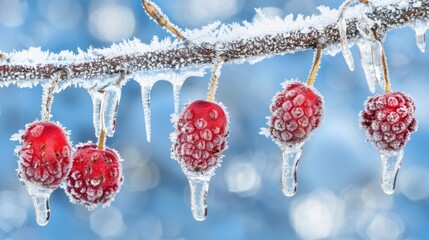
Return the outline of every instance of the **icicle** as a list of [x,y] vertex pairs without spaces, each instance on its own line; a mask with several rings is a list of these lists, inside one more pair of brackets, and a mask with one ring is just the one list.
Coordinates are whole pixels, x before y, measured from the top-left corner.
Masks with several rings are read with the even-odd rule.
[[136,74],[134,77],[136,81],[140,84],[141,90],[142,102],[144,114],[144,119],[146,131],[146,138],[149,143],[151,140],[151,119],[150,100],[150,96],[151,90],[155,82],[159,80],[158,76],[151,76],[143,74]]
[[371,52],[372,50],[373,63],[375,75],[379,85],[382,89],[385,89],[385,82],[384,69],[382,61],[383,47],[381,42],[379,41],[372,42]]
[[375,71],[373,63],[373,59],[372,50],[373,44],[371,41],[363,40],[359,40],[357,43],[360,53],[361,65],[365,75],[369,89],[371,93],[375,93],[376,87],[378,81],[375,74]]
[[152,85],[148,85],[146,86],[142,86],[141,89],[142,102],[144,113],[144,119],[146,131],[146,138],[149,143],[151,140],[151,119],[150,100],[150,94],[152,87]]
[[121,91],[120,87],[116,86],[109,86],[104,89],[103,107],[104,115],[104,124],[106,132],[106,136],[113,137],[115,131],[118,108],[121,96]]
[[197,177],[189,177],[188,179],[190,187],[191,207],[192,213],[194,218],[198,221],[202,221],[206,219],[208,211],[207,208],[207,200],[206,202],[208,192],[210,177],[211,176],[199,176]]
[[360,2],[357,0],[348,0],[344,2],[343,3],[340,7],[337,24],[339,32],[342,51],[343,56],[350,70],[353,71],[354,69],[354,62],[353,57],[350,50],[347,37],[347,25],[345,17],[344,19],[345,12],[348,8],[350,5]]
[[164,78],[168,80],[171,84],[173,89],[174,109],[174,113],[178,114],[179,109],[180,105],[180,93],[182,86],[186,80],[188,78],[192,76],[197,77],[203,77],[205,74],[205,69],[197,69],[195,70],[189,70],[181,72],[178,71],[173,73],[167,74],[165,74]]
[[93,123],[95,130],[95,135],[97,138],[100,134],[101,130],[101,124],[102,124],[100,119],[102,108],[102,102],[104,98],[104,93],[94,89],[91,89],[87,91],[89,92],[92,99],[93,107]]
[[281,180],[281,184],[282,190],[285,196],[289,197],[293,196],[296,192],[297,186],[297,169],[300,158],[301,157],[303,144],[299,144],[292,147],[282,147],[282,165]]
[[174,106],[174,110],[175,114],[177,114],[179,113],[180,99],[180,93],[182,85],[183,84],[172,83],[173,92]]
[[98,82],[94,87],[94,85],[90,86],[82,85],[87,88],[92,100],[93,106],[93,121],[95,132],[97,138],[100,134],[103,125],[107,136],[112,137],[115,131],[117,114],[121,96],[121,87],[125,82],[125,76],[121,75],[118,80],[118,77],[112,78],[102,82]]
[[413,28],[415,32],[416,40],[417,47],[421,50],[420,51],[424,53],[426,48],[425,33],[428,28],[429,27],[425,24],[423,23],[419,23],[414,27]]
[[395,152],[380,152],[380,154],[382,162],[382,175],[381,184],[383,191],[387,194],[392,194],[395,190],[396,180],[401,164],[403,157],[404,153],[403,149],[399,151]]
[[354,62],[352,54],[349,48],[346,31],[347,31],[347,27],[346,20],[343,18],[342,18],[337,22],[340,36],[342,51],[343,56],[350,70],[353,71],[354,69]]
[[24,184],[27,190],[27,191],[31,197],[35,210],[36,219],[37,223],[41,226],[43,226],[47,225],[50,217],[49,198],[53,190],[38,186],[28,181],[27,180]]
[[208,211],[207,204],[207,198],[209,186],[210,179],[214,174],[215,168],[210,169],[204,174],[197,172],[192,172],[187,170],[186,166],[181,165],[182,169],[186,176],[188,180],[190,188],[190,198],[191,208],[194,219],[198,221],[202,221],[206,219]]

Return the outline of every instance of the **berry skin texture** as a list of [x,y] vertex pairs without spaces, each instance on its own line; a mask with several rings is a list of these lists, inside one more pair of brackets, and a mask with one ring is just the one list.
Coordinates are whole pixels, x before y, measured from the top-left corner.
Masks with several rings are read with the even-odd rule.
[[102,149],[98,149],[96,145],[92,143],[87,143],[77,146],[75,153],[73,155],[73,165],[66,182],[65,190],[71,202],[77,204],[81,204],[85,206],[90,210],[94,209],[100,204],[104,207],[110,205],[123,182],[123,178],[119,155],[116,151],[109,148]]
[[417,122],[414,117],[415,109],[415,104],[410,97],[400,92],[394,92],[390,93],[386,93],[368,98],[364,105],[364,110],[360,114],[360,125],[365,131],[370,142],[378,149],[382,151],[396,151],[401,150],[409,139],[411,133],[417,130]]
[[222,106],[215,103],[201,100],[197,100],[186,106],[183,111],[179,115],[175,127],[175,131],[172,135],[172,158],[178,160],[188,171],[204,173],[219,165],[222,151],[225,150],[227,144],[226,139],[228,133],[228,117]]
[[316,128],[320,125],[323,114],[323,99],[319,93],[315,89],[304,84],[298,81],[289,81],[284,84],[284,90],[276,94],[270,107],[272,114],[268,119],[268,129],[262,129],[262,135],[270,136],[280,147],[288,146],[292,147],[304,142]]
[[12,140],[19,140],[23,145],[16,148],[16,155],[19,156],[18,166],[18,176],[24,183],[29,182],[48,189],[57,189],[69,173],[71,166],[71,145],[66,132],[59,124],[52,122],[36,121],[27,125],[25,130],[18,136],[12,137]]

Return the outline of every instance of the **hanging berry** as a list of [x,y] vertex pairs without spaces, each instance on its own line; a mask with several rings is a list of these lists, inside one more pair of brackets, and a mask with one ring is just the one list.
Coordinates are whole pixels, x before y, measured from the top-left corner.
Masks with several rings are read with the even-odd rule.
[[220,165],[223,150],[225,150],[227,146],[226,138],[228,134],[228,117],[224,105],[213,102],[217,86],[217,80],[220,75],[220,68],[224,62],[220,61],[215,64],[210,82],[208,96],[208,101],[198,100],[187,105],[174,121],[175,125],[175,132],[171,133],[172,147],[172,158],[177,160],[181,166],[184,173],[187,177],[190,185],[191,197],[191,207],[193,216],[196,220],[201,221],[205,219],[207,215],[207,206],[206,201],[210,179],[214,174],[215,169]]
[[308,78],[307,85],[295,80],[291,81],[286,81],[283,85],[284,88],[282,92],[277,93],[272,102],[270,108],[272,115],[268,117],[268,128],[261,128],[261,134],[271,138],[278,145],[282,151],[283,160],[282,165],[281,184],[283,193],[287,196],[293,196],[296,192],[297,179],[296,172],[302,151],[302,147],[311,134],[320,124],[323,114],[323,98],[312,86],[316,77],[321,58],[321,48],[318,46],[315,56],[312,69]]
[[32,199],[35,209],[37,223],[42,226],[46,225],[50,219],[49,198],[51,193],[59,187],[70,171],[71,165],[71,144],[69,140],[68,134],[59,123],[51,122],[50,119],[51,106],[53,101],[53,95],[56,85],[60,78],[64,76],[66,72],[62,70],[53,74],[50,82],[43,85],[42,109],[41,113],[42,121],[36,121],[26,125],[26,129],[13,136],[12,140],[18,140],[22,145],[17,147],[15,154],[19,157],[18,164],[18,177],[23,183]]
[[[103,207],[109,206],[123,183],[123,179],[120,155],[113,149],[105,147],[106,136],[108,128],[106,127],[105,120],[105,106],[109,104],[109,98],[106,96],[107,92],[101,92],[101,99],[99,115],[99,121],[93,121],[98,124],[95,129],[99,129],[98,144],[96,145],[90,142],[76,146],[76,150],[73,155],[73,162],[71,170],[66,181],[65,191],[72,203],[85,205],[91,211],[100,205]],[[124,79],[124,74],[122,73],[117,83]]]
[[410,134],[417,130],[417,122],[414,116],[416,108],[414,103],[411,97],[401,92],[391,92],[391,89],[386,59],[383,48],[381,54],[385,85],[385,93],[374,96],[368,98],[364,104],[364,109],[360,114],[360,124],[366,133],[368,140],[377,148],[380,153],[382,161],[382,177],[381,184],[383,191],[387,194],[392,194],[395,189],[396,179],[403,157],[403,149],[406,143],[410,138]]
[[94,209],[100,204],[104,207],[108,206],[114,199],[115,194],[118,192],[123,181],[120,156],[115,150],[109,148],[99,149],[96,145],[89,142],[90,143],[81,144],[76,147],[76,151],[73,155],[73,165],[66,182],[66,192],[69,197],[71,202],[77,204],[81,204],[85,206],[90,210]]

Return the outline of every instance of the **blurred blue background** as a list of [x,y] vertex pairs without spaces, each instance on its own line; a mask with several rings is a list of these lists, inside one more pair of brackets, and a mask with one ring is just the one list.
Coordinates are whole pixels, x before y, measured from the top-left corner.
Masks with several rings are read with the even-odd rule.
[[[429,82],[428,53],[420,53],[416,47],[414,33],[410,28],[391,30],[384,45],[388,59],[393,89],[411,94],[416,103],[419,128],[406,147],[404,160],[398,177],[396,193],[391,196],[385,195],[380,188],[380,160],[377,152],[365,139],[365,135],[358,125],[358,114],[369,94],[362,68],[358,64],[354,72],[350,72],[341,55],[325,56],[315,85],[324,96],[326,110],[323,124],[305,145],[298,173],[298,193],[290,199],[282,194],[279,183],[281,158],[280,150],[271,140],[259,135],[259,128],[265,126],[271,100],[284,80],[293,78],[306,79],[314,52],[308,51],[282,56],[276,56],[254,65],[224,65],[216,98],[228,107],[231,119],[229,145],[223,164],[211,181],[208,199],[209,214],[205,222],[197,222],[192,217],[189,204],[189,186],[177,162],[170,159],[170,146],[169,133],[173,130],[169,115],[174,111],[171,85],[165,81],[156,82],[152,92],[152,143],[146,142],[139,84],[130,80],[123,89],[115,136],[106,142],[109,146],[118,150],[125,160],[123,164],[125,183],[111,206],[90,212],[83,207],[70,204],[62,188],[55,191],[51,197],[52,218],[46,227],[40,227],[36,224],[30,198],[16,176],[17,159],[13,153],[16,143],[9,140],[10,136],[40,116],[41,87],[20,89],[15,86],[0,89],[0,239],[242,239],[424,239],[429,237],[429,163],[426,156],[429,137]],[[0,0],[0,49],[5,52],[39,46],[44,50],[54,51],[109,47],[114,42],[136,37],[147,43],[157,34],[161,39],[169,35],[146,16],[140,5],[140,1],[98,0]],[[323,4],[336,9],[342,2],[336,0],[324,1],[297,0],[283,1],[231,0],[160,0],[156,2],[175,24],[183,28],[199,28],[218,19],[225,23],[252,21],[255,15],[254,8],[259,7],[268,15],[285,16],[290,13],[308,15],[318,13],[316,6]],[[92,103],[87,91],[80,88],[69,88],[54,97],[53,116],[72,132],[71,138],[74,143],[96,140],[92,123]],[[209,75],[202,78],[190,78],[183,85],[181,103],[200,98],[205,98]],[[355,46],[352,50],[357,64],[359,55]]]

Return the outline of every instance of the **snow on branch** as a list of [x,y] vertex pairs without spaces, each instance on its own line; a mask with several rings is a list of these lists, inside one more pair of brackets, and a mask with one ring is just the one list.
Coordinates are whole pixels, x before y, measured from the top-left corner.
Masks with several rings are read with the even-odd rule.
[[[77,54],[66,50],[56,54],[34,48],[18,52],[6,53],[0,51],[0,86],[7,86],[13,84],[24,87],[30,87],[37,84],[42,80],[50,79],[53,74],[61,69],[65,69],[66,73],[60,81],[68,85],[72,83],[87,83],[95,79],[108,82],[112,77],[117,77],[121,72],[125,72],[128,78],[147,72],[178,71],[189,68],[207,68],[212,66],[217,60],[221,56],[225,63],[241,63],[245,61],[255,62],[276,54],[282,54],[322,47],[325,53],[336,54],[340,49],[340,38],[337,22],[339,11],[329,9],[325,7],[319,7],[320,15],[305,17],[299,15],[295,18],[291,15],[284,18],[271,18],[264,16],[261,10],[256,10],[259,15],[256,21],[239,24],[223,25],[218,22],[196,30],[188,30],[184,33],[189,42],[184,42],[179,39],[173,40],[168,38],[160,41],[156,36],[151,44],[145,44],[136,39],[112,45],[110,48],[98,49],[91,48],[84,52],[79,49]],[[375,2],[371,12],[365,12],[363,4],[358,5],[347,10],[345,14],[347,25],[347,37],[350,43],[355,43],[359,39],[363,38],[362,33],[358,28],[360,23],[365,19],[369,19],[374,23],[371,28],[374,34],[381,38],[391,29],[406,26],[413,26],[418,22],[428,26],[429,12],[429,0],[400,1],[396,0],[380,0]]]

